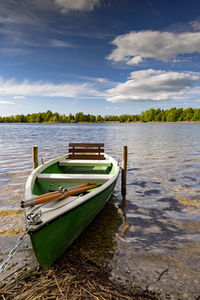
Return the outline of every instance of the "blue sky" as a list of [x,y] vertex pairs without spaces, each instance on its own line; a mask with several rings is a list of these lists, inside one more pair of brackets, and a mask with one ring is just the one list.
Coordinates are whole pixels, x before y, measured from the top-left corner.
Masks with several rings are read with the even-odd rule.
[[173,107],[200,107],[200,1],[195,1],[129,0],[7,0],[0,2],[0,115],[3,116],[47,111],[49,109],[53,111],[66,114],[80,112],[105,115],[110,114],[120,115],[125,113],[132,114],[140,113],[152,107],[165,109]]

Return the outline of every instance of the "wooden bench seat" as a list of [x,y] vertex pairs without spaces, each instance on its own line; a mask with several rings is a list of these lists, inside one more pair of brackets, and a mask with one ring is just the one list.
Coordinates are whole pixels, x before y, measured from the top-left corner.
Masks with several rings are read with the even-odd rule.
[[104,144],[102,143],[69,143],[69,152],[68,157],[71,159],[88,159],[103,160],[104,158]]
[[44,174],[39,174],[38,177],[37,176],[39,182],[71,182],[90,183],[103,183],[110,179],[112,176],[113,175],[98,174],[92,175],[94,174],[87,174],[83,176],[82,174],[46,174],[42,173]]

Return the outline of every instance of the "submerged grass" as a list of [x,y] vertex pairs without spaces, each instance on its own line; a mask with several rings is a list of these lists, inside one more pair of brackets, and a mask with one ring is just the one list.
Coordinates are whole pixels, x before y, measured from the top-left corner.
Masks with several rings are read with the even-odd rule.
[[0,210],[0,217],[2,217],[10,215],[24,214],[24,212],[21,208],[20,210]]
[[9,284],[0,287],[0,299],[7,300],[15,299],[16,300],[33,300],[52,299],[68,299],[72,300],[87,299],[105,300],[110,299],[129,299],[127,300],[136,299],[160,299],[153,293],[148,291],[144,291],[138,288],[128,288],[110,280],[109,277],[109,271],[105,268],[89,260],[83,260],[83,258],[79,256],[75,256],[72,252],[68,255],[62,257],[53,267],[38,270],[22,278],[22,277]]

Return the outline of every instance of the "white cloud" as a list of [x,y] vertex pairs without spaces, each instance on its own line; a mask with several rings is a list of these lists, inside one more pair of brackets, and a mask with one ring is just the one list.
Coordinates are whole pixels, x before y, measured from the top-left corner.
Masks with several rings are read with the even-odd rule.
[[10,105],[11,104],[16,104],[14,102],[3,100],[5,99],[0,99],[0,104],[6,104]]
[[200,23],[197,21],[192,21],[194,22],[190,22],[189,24],[192,28],[193,30],[198,31],[200,30]]
[[171,99],[184,98],[187,94],[192,92],[193,85],[200,80],[200,74],[187,72],[181,72],[183,73],[175,72],[167,72],[160,70],[155,70],[150,69],[146,70],[138,71],[131,73],[127,81],[119,84],[114,88],[107,90],[108,93],[107,100],[113,102],[143,101],[163,101]]
[[140,56],[136,56],[132,58],[127,61],[127,64],[130,65],[138,64],[143,61],[142,57]]
[[26,97],[22,96],[15,96],[12,98],[17,99],[24,99]]
[[15,97],[21,96],[19,97],[26,96],[49,97],[64,97],[68,98],[83,97],[87,96],[89,97],[93,95],[97,96],[99,91],[94,90],[91,85],[87,83],[77,84],[66,83],[60,84],[54,84],[54,83],[38,81],[33,83],[26,80],[20,83],[16,82],[14,79],[6,80],[0,79],[0,96],[11,96]]
[[1,48],[0,51],[1,53],[12,56],[21,55],[25,55],[30,54],[30,51],[26,49],[20,48],[13,48],[9,47],[11,48]]
[[164,61],[170,60],[180,54],[188,54],[196,52],[200,53],[200,32],[193,32],[177,33],[154,31],[149,30],[145,31],[138,31],[140,32],[133,31],[127,34],[121,35],[116,37],[111,43],[116,47],[106,58],[115,62],[124,61],[128,64],[137,64],[145,58],[151,58]]
[[23,14],[23,13],[19,15],[15,12],[10,13],[9,15],[5,17],[0,15],[0,24],[15,24],[13,25],[21,24],[19,25],[24,24],[34,26],[40,26],[41,22],[41,21],[38,17],[38,20],[36,17],[32,18],[30,16],[32,15]]
[[70,48],[75,47],[70,43],[65,41],[52,39],[51,41],[50,39],[50,45],[54,47],[66,48]]
[[100,5],[100,1],[98,0],[55,0],[56,5],[60,7],[62,13],[66,13],[73,10],[80,11],[92,11],[95,7],[96,6]]

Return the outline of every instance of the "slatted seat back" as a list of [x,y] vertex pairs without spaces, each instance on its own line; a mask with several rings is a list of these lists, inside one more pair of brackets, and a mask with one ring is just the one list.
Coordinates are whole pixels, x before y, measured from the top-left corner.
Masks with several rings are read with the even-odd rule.
[[69,153],[68,157],[71,159],[95,159],[100,160],[104,159],[104,144],[102,143],[69,143]]

